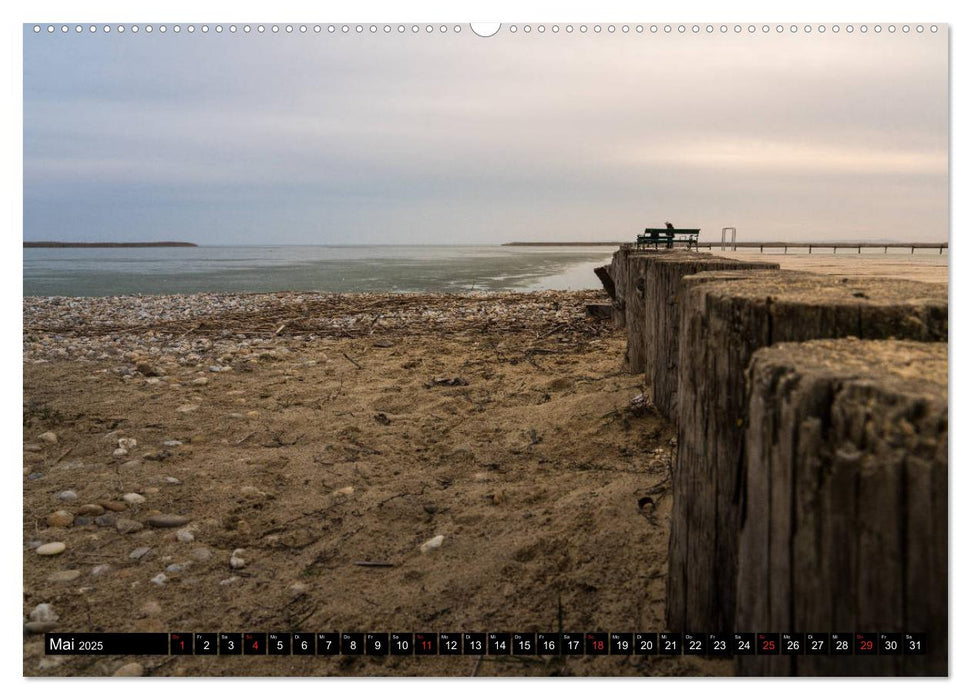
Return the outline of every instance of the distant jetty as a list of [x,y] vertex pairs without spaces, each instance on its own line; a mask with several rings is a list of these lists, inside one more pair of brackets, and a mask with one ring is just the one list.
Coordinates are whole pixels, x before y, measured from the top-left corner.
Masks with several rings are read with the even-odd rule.
[[612,241],[538,241],[534,242],[526,241],[517,241],[500,244],[503,246],[539,246],[552,247],[575,246],[604,246],[617,247],[621,246],[624,242]]
[[173,241],[141,242],[69,242],[47,241],[23,241],[23,248],[145,248],[168,247],[197,247],[196,243]]

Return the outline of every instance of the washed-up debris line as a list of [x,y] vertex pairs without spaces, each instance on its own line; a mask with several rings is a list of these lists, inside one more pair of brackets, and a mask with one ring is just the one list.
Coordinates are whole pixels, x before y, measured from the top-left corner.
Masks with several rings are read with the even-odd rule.
[[254,342],[288,338],[311,341],[324,338],[398,337],[476,332],[530,334],[539,339],[552,336],[569,342],[603,335],[608,329],[604,322],[587,317],[586,305],[604,300],[603,292],[590,290],[456,294],[328,294],[287,292],[267,294],[207,294],[95,297],[25,297],[23,303],[23,350],[25,363],[60,359],[101,360],[117,355],[148,348],[157,353],[195,353],[200,356],[217,356]]

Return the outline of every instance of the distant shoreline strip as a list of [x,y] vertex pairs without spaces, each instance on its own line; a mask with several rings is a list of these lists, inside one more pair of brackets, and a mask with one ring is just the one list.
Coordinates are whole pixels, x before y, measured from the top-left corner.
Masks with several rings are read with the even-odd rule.
[[197,247],[197,244],[189,242],[168,241],[148,242],[67,242],[45,241],[23,241],[23,248],[145,248],[168,247]]
[[500,244],[505,247],[527,246],[531,247],[535,246],[552,247],[577,246],[583,246],[587,247],[594,246],[598,247],[603,246],[617,247],[621,246],[624,242],[616,241],[591,241],[587,242],[579,241],[560,241],[524,242],[517,241]]

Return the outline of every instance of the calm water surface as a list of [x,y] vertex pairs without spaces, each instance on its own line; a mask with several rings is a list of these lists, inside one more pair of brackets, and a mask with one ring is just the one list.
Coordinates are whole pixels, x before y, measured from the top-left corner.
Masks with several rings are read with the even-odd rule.
[[25,296],[102,296],[128,294],[165,294],[207,292],[265,292],[293,290],[335,292],[437,292],[600,288],[592,268],[609,260],[614,250],[609,247],[500,247],[290,246],[211,247],[189,248],[155,248],[23,249],[23,292]]

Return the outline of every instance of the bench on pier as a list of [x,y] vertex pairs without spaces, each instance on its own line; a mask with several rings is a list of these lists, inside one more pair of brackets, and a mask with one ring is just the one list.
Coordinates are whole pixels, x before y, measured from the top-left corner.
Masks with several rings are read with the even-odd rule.
[[658,248],[662,246],[666,248],[673,248],[676,243],[685,243],[688,249],[697,248],[700,229],[672,228],[650,228],[645,228],[644,233],[637,236],[636,248],[651,247]]

